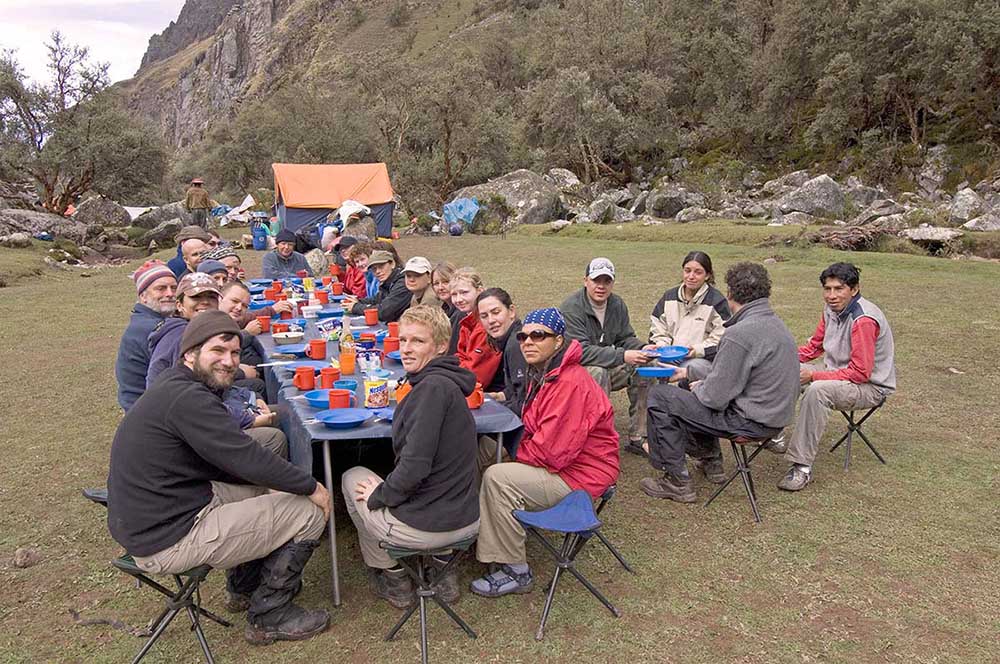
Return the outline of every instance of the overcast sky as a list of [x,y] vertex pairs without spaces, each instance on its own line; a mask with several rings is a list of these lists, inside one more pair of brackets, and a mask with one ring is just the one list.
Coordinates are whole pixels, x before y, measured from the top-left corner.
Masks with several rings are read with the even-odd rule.
[[17,50],[18,60],[31,78],[46,77],[46,53],[44,44],[53,30],[58,30],[66,37],[68,42],[89,47],[92,60],[110,63],[110,74],[113,81],[131,78],[138,68],[151,35],[161,32],[178,14],[185,0],[0,0],[0,48]]

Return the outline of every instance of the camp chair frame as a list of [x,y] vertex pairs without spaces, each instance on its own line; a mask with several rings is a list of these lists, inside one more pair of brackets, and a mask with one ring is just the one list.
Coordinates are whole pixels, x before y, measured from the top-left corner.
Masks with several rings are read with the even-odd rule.
[[882,408],[886,400],[884,399],[871,408],[859,419],[855,420],[855,410],[838,410],[848,423],[848,429],[830,449],[831,454],[844,443],[845,445],[844,471],[848,471],[850,466],[853,436],[855,432],[884,466],[887,462],[862,430],[863,424],[877,411]]
[[[771,440],[771,437],[759,439],[735,436],[730,439],[736,469],[714,492],[704,505],[706,508],[739,476],[742,480],[755,521],[760,524],[762,518],[757,503],[757,498],[750,466],[752,462]],[[754,449],[748,454],[747,449],[751,445]]]

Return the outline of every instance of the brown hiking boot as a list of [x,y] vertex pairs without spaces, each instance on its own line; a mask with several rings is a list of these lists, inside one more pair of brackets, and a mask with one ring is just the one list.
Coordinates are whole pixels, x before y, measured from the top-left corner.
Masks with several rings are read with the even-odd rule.
[[692,480],[688,478],[684,478],[665,472],[661,478],[644,478],[640,483],[641,490],[647,495],[655,498],[668,499],[683,503],[696,503],[697,497]]
[[397,609],[406,609],[413,604],[415,597],[412,582],[406,571],[401,568],[391,569],[377,569],[369,568],[369,584],[372,591],[376,596],[386,600]]
[[727,478],[724,470],[722,458],[708,458],[706,459],[692,459],[692,464],[701,470],[707,481],[714,484],[723,484]]
[[430,560],[433,567],[433,573],[436,583],[436,592],[444,601],[450,604],[456,602],[460,599],[461,595],[457,572],[454,566],[445,574],[439,578],[438,577],[449,561],[440,559],[433,555]]

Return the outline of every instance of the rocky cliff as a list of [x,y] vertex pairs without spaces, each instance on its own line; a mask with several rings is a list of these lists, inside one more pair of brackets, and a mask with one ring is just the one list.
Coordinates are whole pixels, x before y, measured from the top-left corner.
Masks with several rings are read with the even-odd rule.
[[188,46],[213,34],[233,7],[238,5],[238,0],[186,0],[176,21],[171,22],[163,32],[152,36],[141,64],[141,68],[149,67],[154,63],[164,60],[183,50]]

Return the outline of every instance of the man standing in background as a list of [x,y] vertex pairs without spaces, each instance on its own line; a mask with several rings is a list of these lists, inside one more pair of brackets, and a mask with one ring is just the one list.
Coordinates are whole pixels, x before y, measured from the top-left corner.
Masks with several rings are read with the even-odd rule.
[[187,190],[185,198],[185,209],[192,214],[194,224],[202,228],[207,228],[208,222],[208,213],[211,207],[209,196],[207,190],[203,187],[204,183],[201,178],[195,178],[191,181],[191,185]]

